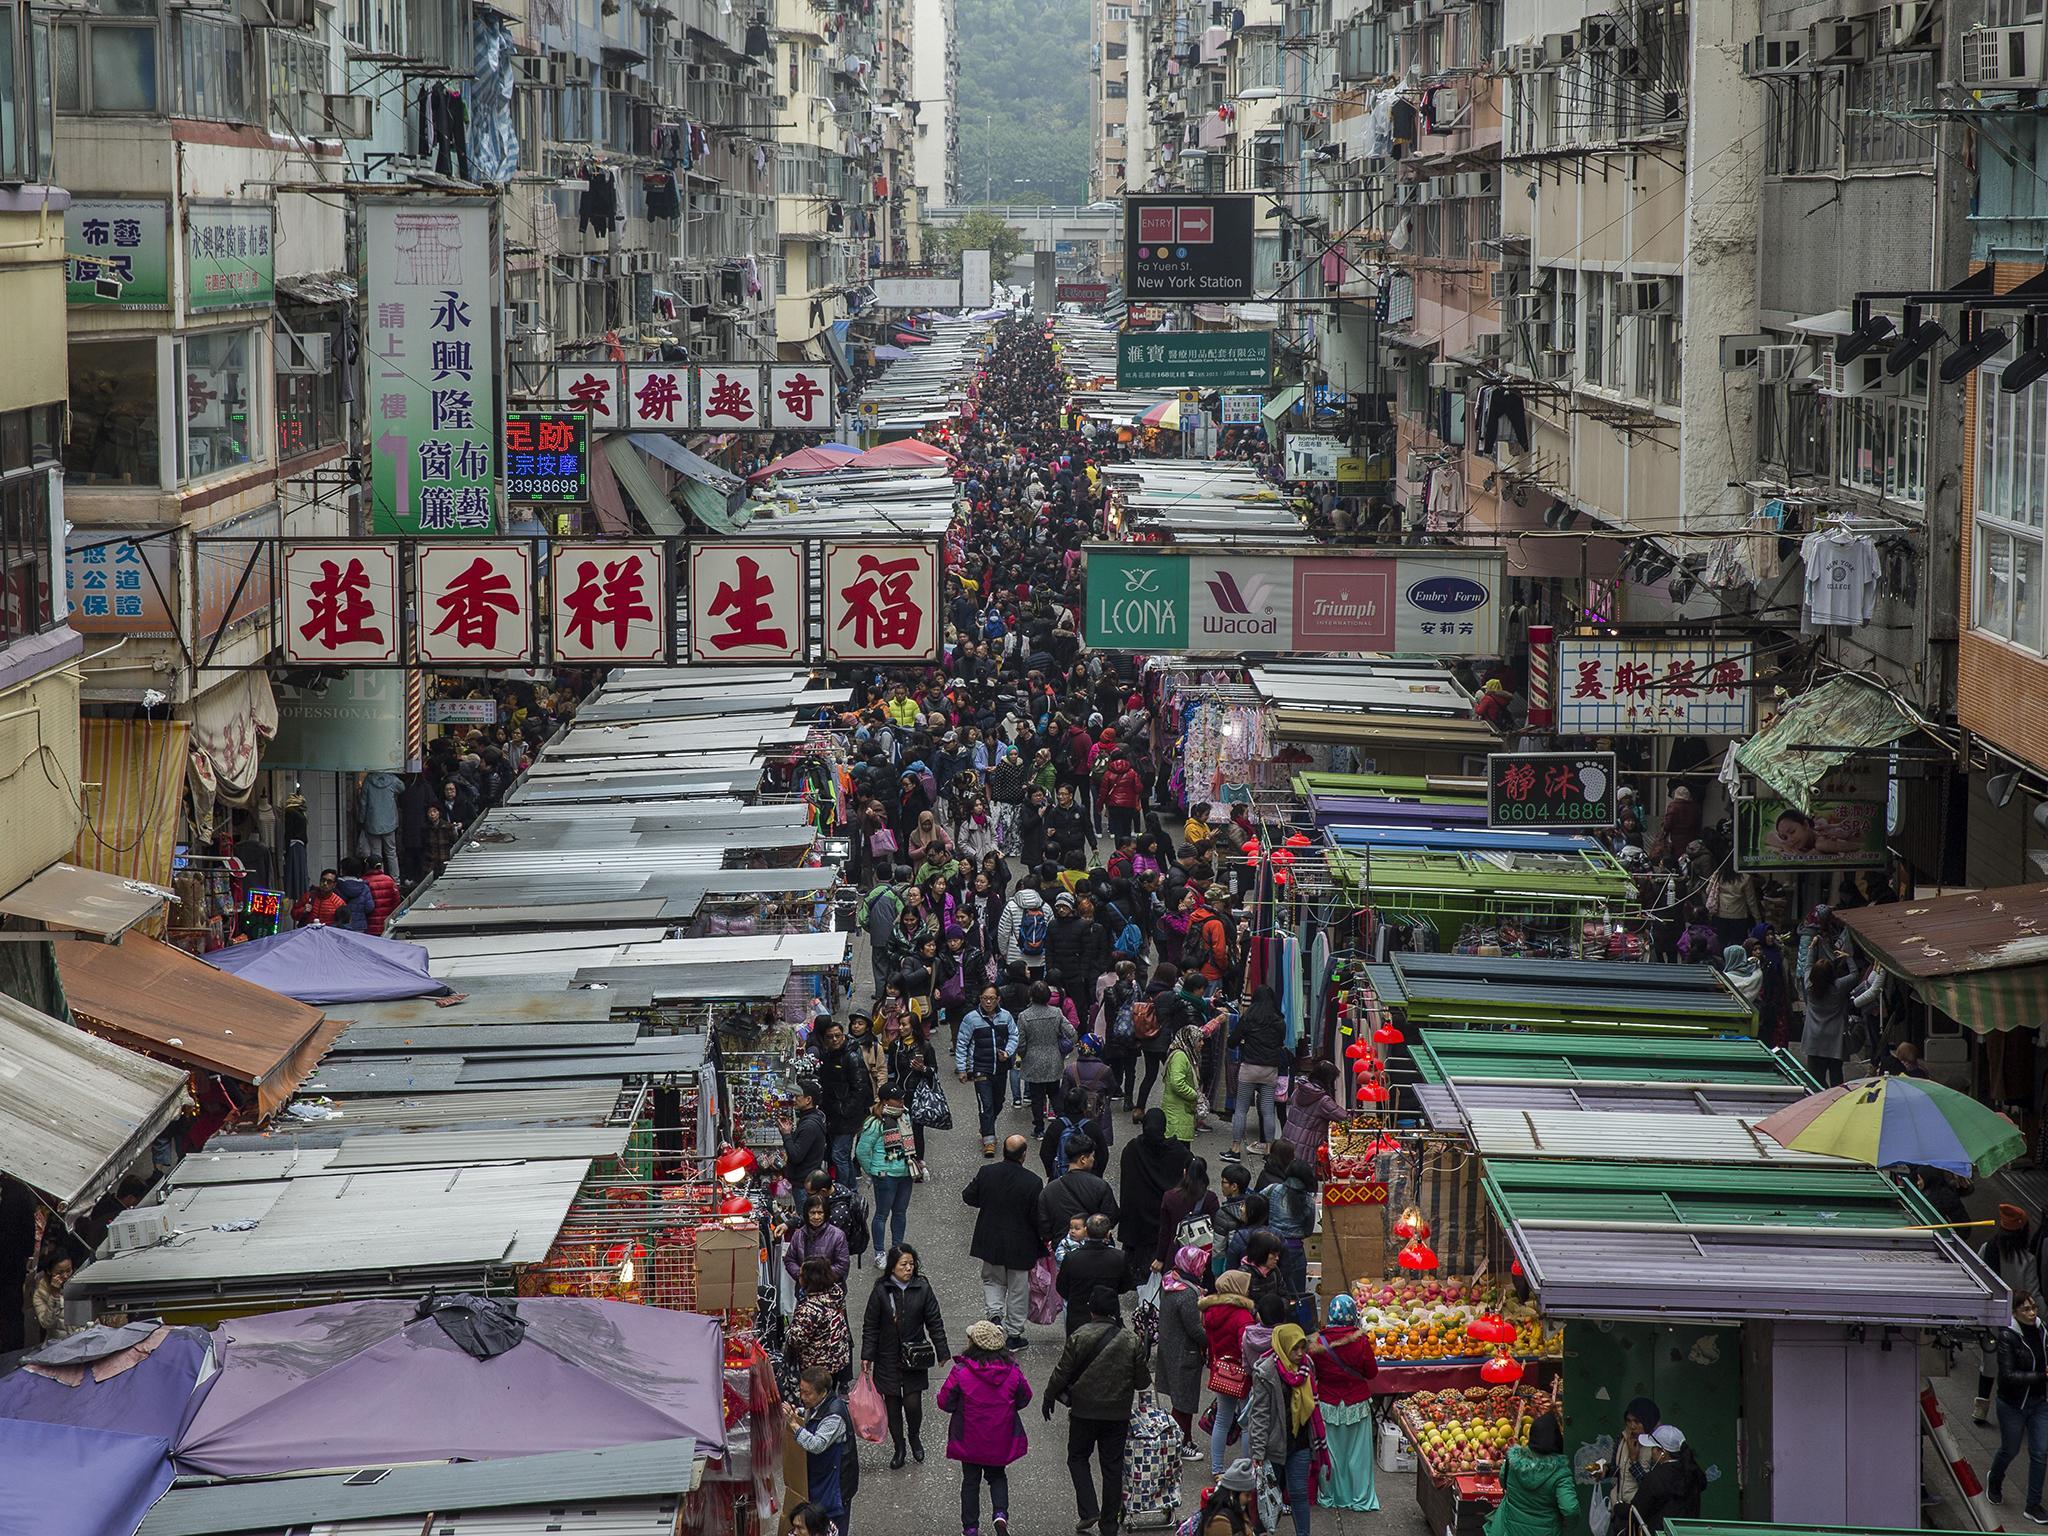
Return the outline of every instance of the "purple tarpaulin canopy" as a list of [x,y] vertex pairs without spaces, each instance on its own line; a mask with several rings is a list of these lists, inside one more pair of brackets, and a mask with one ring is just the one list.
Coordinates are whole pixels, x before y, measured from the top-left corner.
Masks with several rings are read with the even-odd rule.
[[174,1480],[164,1437],[117,1433],[102,1429],[0,1417],[0,1532],[90,1533],[94,1536],[132,1536],[152,1504]]
[[[191,1408],[210,1354],[206,1330],[194,1327],[168,1328],[141,1323],[119,1328],[92,1328],[28,1356],[21,1367],[0,1377],[0,1418],[38,1421],[175,1439]],[[47,1356],[62,1363],[27,1368]],[[92,1348],[89,1336],[105,1340],[99,1349]]]
[[874,355],[877,361],[892,361],[904,359],[914,354],[907,348],[885,344],[877,344],[874,349]]
[[713,1318],[640,1305],[575,1298],[531,1298],[516,1303],[526,1337],[504,1353],[481,1361],[462,1350],[432,1318],[414,1322],[414,1300],[371,1300],[253,1316],[224,1323],[215,1335],[223,1369],[175,1451],[180,1471],[240,1476],[442,1459],[489,1459],[693,1437],[704,1456],[723,1454],[721,1325]]
[[428,952],[420,945],[323,925],[312,925],[201,956],[211,965],[300,1002],[322,1004],[395,1000],[447,994],[451,989],[428,974]]

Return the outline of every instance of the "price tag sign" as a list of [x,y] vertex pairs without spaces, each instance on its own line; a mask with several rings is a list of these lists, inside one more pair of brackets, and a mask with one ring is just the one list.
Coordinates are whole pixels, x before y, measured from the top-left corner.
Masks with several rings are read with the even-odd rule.
[[1616,756],[1613,752],[1561,753],[1496,753],[1488,756],[1488,828],[1506,830],[1588,830],[1613,827],[1616,817]]

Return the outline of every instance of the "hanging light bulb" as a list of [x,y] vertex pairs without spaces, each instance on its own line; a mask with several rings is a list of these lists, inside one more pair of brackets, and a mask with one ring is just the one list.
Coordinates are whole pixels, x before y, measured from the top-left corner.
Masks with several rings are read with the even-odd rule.
[[1374,1043],[1384,1046],[1396,1045],[1404,1042],[1405,1036],[1401,1030],[1390,1022],[1385,1022],[1373,1030],[1371,1038]]
[[1517,1381],[1524,1375],[1524,1366],[1518,1361],[1504,1353],[1494,1356],[1479,1367],[1481,1379],[1490,1384],[1509,1384]]
[[1362,1039],[1355,1039],[1345,1049],[1344,1056],[1353,1061],[1360,1061],[1370,1058],[1373,1054],[1368,1044]]
[[720,1216],[746,1216],[752,1213],[753,1205],[750,1199],[740,1194],[731,1194],[721,1200],[718,1209]]
[[728,1145],[719,1152],[714,1161],[714,1171],[721,1182],[731,1186],[737,1186],[746,1183],[757,1165],[757,1158],[752,1151],[744,1147]]

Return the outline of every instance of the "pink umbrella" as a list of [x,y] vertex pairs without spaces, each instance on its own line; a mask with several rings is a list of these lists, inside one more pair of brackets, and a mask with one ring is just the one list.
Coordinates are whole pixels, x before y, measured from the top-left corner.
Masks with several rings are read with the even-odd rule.
[[954,457],[944,449],[919,440],[906,439],[880,445],[845,461],[845,467],[865,469],[887,469],[922,468],[937,465],[951,465]]
[[792,473],[799,474],[818,473],[837,469],[859,455],[860,450],[844,444],[825,444],[797,450],[773,461],[751,474],[750,480],[758,480],[779,474]]

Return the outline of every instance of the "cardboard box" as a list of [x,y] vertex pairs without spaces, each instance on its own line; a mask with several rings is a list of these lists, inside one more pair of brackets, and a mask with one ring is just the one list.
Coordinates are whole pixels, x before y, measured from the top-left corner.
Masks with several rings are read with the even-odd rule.
[[760,1267],[758,1234],[751,1224],[741,1230],[718,1227],[699,1228],[695,1246],[697,1276],[696,1293],[697,1311],[708,1313],[753,1309],[757,1304]]

